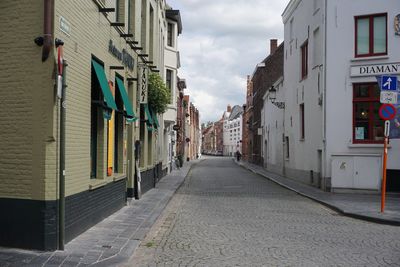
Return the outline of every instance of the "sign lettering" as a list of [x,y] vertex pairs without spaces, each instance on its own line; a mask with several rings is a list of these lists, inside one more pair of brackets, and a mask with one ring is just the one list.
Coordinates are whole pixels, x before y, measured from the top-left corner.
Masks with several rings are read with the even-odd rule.
[[364,76],[370,76],[386,74],[400,74],[400,63],[390,63],[386,64],[372,65],[367,65],[351,66],[350,73],[351,71],[351,77]]
[[132,72],[134,68],[134,60],[132,56],[124,49],[123,48],[122,52],[116,48],[111,39],[109,42],[109,47],[108,51],[116,58],[120,61],[122,62],[122,64],[129,68]]

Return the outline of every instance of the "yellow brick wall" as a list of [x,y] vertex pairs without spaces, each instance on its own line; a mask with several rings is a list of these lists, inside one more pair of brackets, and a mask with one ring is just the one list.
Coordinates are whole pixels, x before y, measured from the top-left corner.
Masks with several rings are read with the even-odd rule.
[[56,168],[55,161],[56,149],[54,121],[54,103],[53,79],[54,59],[51,54],[47,62],[41,63],[41,54],[42,48],[37,46],[33,41],[36,37],[43,35],[43,1],[19,0],[1,0],[0,5],[0,24],[1,29],[0,52],[0,141],[0,197],[32,199],[44,199],[46,190],[55,197],[55,177]]

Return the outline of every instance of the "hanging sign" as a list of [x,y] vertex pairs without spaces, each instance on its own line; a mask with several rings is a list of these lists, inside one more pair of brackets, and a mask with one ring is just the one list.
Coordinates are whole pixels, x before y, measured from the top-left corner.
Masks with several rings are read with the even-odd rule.
[[140,94],[139,92],[140,103],[143,104],[147,104],[148,100],[147,99],[148,93],[147,74],[147,68],[144,66],[139,66],[139,72],[140,76],[139,83]]

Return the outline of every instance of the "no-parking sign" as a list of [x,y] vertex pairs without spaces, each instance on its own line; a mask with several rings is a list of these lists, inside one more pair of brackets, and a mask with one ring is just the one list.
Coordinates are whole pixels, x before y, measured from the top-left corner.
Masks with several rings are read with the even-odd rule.
[[379,111],[379,115],[381,119],[386,120],[391,120],[395,118],[396,114],[396,109],[394,105],[390,104],[384,104],[380,107]]

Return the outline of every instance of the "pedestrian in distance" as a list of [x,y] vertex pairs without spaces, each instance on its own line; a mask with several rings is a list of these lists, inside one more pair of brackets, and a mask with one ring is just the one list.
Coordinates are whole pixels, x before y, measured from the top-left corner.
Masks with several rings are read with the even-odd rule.
[[236,157],[237,161],[240,161],[241,157],[241,154],[239,150],[237,151],[236,152]]

